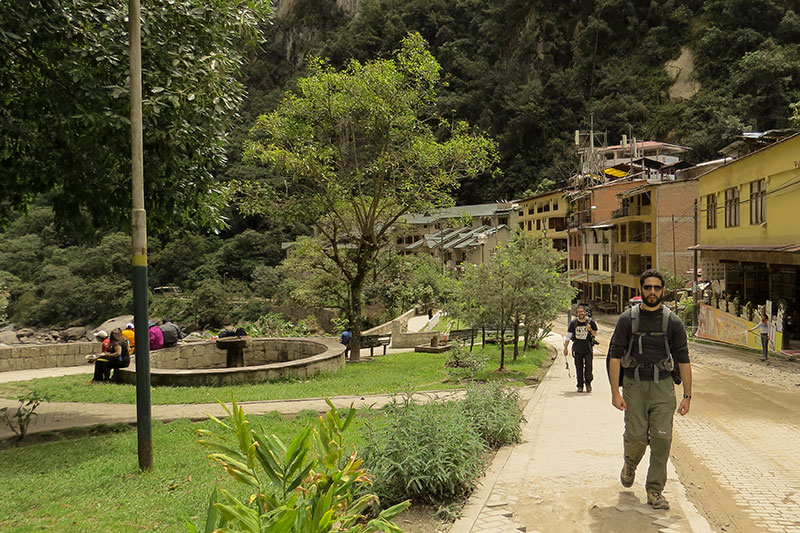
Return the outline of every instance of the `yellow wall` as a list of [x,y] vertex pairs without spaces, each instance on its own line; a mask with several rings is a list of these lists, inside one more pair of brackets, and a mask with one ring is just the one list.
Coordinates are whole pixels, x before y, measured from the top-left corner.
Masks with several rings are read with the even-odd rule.
[[[567,239],[567,234],[566,230],[557,232],[553,229],[549,229],[548,219],[555,217],[557,218],[566,217],[567,213],[568,202],[563,195],[563,191],[558,190],[547,193],[523,200],[519,202],[520,208],[518,222],[522,224],[521,230],[538,235],[545,234],[548,239]],[[539,206],[550,205],[550,211],[538,212]],[[540,229],[536,230],[536,220],[540,220]],[[528,221],[531,221],[531,230],[528,230]],[[557,203],[557,209],[553,210],[552,206]],[[532,214],[528,214],[530,209],[534,210]]]
[[[788,244],[798,242],[797,219],[795,215],[800,197],[800,134],[773,145],[704,174],[699,179],[700,223],[700,243],[705,244],[730,245],[757,244]],[[766,178],[766,224],[750,224],[750,182]],[[740,211],[738,227],[725,228],[725,189],[739,186]],[[713,193],[717,194],[717,228],[708,230],[706,222],[706,196]],[[776,190],[792,183],[796,184],[780,191]]]

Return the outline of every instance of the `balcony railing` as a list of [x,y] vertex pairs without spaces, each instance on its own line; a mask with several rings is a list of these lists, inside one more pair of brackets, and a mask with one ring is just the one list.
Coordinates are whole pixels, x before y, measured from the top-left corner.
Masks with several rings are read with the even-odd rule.
[[619,218],[629,216],[645,216],[651,213],[651,205],[637,206],[632,206],[628,205],[630,206],[625,206],[611,212],[611,218]]

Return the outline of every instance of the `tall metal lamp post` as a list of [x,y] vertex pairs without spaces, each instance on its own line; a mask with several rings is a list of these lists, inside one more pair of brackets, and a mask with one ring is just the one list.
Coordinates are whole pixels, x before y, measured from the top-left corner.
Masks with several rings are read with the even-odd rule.
[[141,470],[149,470],[153,468],[153,451],[151,419],[149,340],[148,302],[147,293],[147,243],[146,214],[144,206],[143,159],[141,56],[141,29],[139,0],[129,0],[130,42],[131,134],[132,190],[132,257],[134,292],[134,314],[136,354],[135,358],[138,448],[139,466]]

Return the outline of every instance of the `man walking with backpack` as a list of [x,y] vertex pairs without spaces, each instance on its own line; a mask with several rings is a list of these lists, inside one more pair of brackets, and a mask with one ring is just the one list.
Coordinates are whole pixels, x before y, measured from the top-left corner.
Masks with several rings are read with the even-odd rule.
[[569,324],[564,345],[564,357],[568,357],[568,346],[571,340],[574,344],[572,348],[576,371],[577,385],[577,392],[582,394],[585,385],[587,393],[592,393],[591,383],[593,379],[593,344],[594,338],[597,333],[597,324],[587,316],[587,309],[583,306],[579,306],[576,311],[577,317]]
[[[666,468],[671,446],[673,419],[677,404],[675,396],[674,384],[683,382],[683,397],[677,409],[682,416],[688,413],[692,395],[692,376],[685,328],[679,318],[661,304],[664,297],[664,278],[657,270],[649,269],[642,273],[640,279],[642,303],[624,312],[619,318],[610,343],[608,365],[613,407],[624,411],[625,428],[624,437],[624,463],[620,476],[621,485],[628,488],[633,485],[636,469],[646,450],[650,445],[650,463],[645,484],[648,504],[657,509],[669,509],[669,504],[662,494],[666,481]],[[620,395],[619,386],[624,389]]]

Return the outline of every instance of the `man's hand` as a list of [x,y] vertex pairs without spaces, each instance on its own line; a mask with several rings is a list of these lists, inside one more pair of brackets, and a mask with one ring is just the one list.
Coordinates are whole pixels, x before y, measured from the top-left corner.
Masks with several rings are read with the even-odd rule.
[[623,411],[627,408],[625,400],[619,392],[615,392],[617,393],[612,393],[612,405],[619,410]]
[[689,398],[684,398],[681,402],[678,409],[678,413],[683,416],[689,412],[691,399]]

